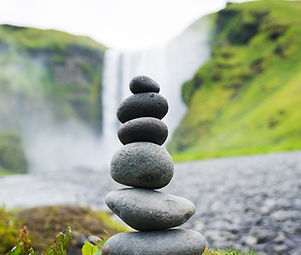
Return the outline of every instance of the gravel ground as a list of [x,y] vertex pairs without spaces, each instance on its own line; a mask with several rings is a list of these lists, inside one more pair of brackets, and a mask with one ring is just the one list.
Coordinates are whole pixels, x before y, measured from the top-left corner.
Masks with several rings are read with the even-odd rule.
[[[301,151],[293,152],[207,160],[176,164],[174,179],[164,191],[185,197],[193,201],[196,206],[196,214],[183,227],[192,228],[204,234],[210,245],[221,248],[232,247],[246,250],[251,247],[264,255],[286,254],[291,255],[301,255]],[[107,171],[98,172],[88,171],[79,171],[75,172],[49,173],[11,176],[0,179],[0,204],[4,204],[10,208],[18,206],[29,207],[53,204],[88,205],[94,208],[104,208],[104,196],[110,190],[122,187],[111,180]]]

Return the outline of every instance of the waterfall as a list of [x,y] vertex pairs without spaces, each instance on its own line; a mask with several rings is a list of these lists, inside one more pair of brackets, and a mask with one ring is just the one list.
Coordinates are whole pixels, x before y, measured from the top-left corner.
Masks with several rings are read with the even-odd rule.
[[116,131],[120,125],[116,117],[117,108],[121,100],[120,85],[120,80],[121,76],[120,67],[121,69],[120,63],[121,55],[117,52],[113,50],[107,50],[105,54],[104,64],[103,79],[103,89],[102,93],[103,103],[103,133],[101,143],[102,141],[102,153],[104,153],[103,157],[109,160],[119,144]]
[[104,60],[102,100],[103,104],[103,135],[99,138],[86,123],[76,120],[70,120],[65,123],[58,124],[52,115],[51,108],[45,102],[42,114],[28,118],[28,113],[24,119],[22,137],[27,157],[30,163],[30,169],[37,172],[64,171],[70,171],[78,169],[107,169],[112,154],[121,146],[117,136],[117,130],[120,125],[116,117],[116,111],[121,101],[131,94],[128,86],[131,79],[138,75],[146,75],[156,80],[161,86],[161,94],[168,99],[169,107],[169,112],[163,120],[169,127],[169,139],[184,115],[186,110],[181,98],[181,85],[188,79],[192,78],[196,70],[208,59],[210,54],[209,27],[207,20],[202,19],[195,23],[168,44],[161,47],[139,51],[119,51],[112,49],[106,51]]
[[169,112],[163,120],[168,126],[169,130],[169,140],[177,126],[185,114],[186,108],[181,97],[181,86],[187,80],[192,78],[195,72],[210,56],[209,29],[208,19],[202,18],[165,46],[139,51],[125,51],[107,50],[105,57],[105,63],[103,84],[104,90],[103,94],[104,106],[104,130],[103,137],[108,143],[108,149],[114,151],[112,147],[116,145],[116,134],[118,126],[116,118],[116,111],[121,101],[131,94],[128,86],[130,81],[134,76],[141,75],[149,76],[157,81],[160,85],[161,89],[160,93],[167,98],[169,105]]

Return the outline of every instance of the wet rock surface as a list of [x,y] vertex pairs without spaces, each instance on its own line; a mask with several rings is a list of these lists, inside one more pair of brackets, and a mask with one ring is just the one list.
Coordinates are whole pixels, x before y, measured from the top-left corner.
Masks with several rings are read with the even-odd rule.
[[103,251],[103,255],[160,255],[201,255],[206,246],[206,239],[199,233],[191,230],[175,229],[171,230],[156,231],[146,232],[124,233],[118,234],[109,239],[105,245]]
[[106,196],[105,200],[108,207],[126,223],[133,228],[141,231],[158,230],[170,228],[179,226],[185,223],[195,212],[195,208],[191,201],[184,198],[148,189],[138,189],[132,188],[130,189],[123,189],[111,192]]
[[[163,189],[164,191],[190,199],[196,205],[196,212],[183,227],[193,229],[202,232],[209,242],[209,247],[213,246],[222,248],[231,247],[241,248],[245,250],[255,247],[259,253],[265,255],[275,255],[280,254],[301,255],[301,247],[301,151],[294,152],[206,160],[177,164],[175,166],[175,175],[169,186]],[[98,172],[86,171],[51,173],[45,173],[9,176],[4,178],[0,178],[0,202],[10,208],[18,206],[31,207],[42,205],[60,204],[79,205],[88,205],[94,208],[105,208],[104,197],[110,190],[124,187],[113,182],[107,173],[108,169]]]

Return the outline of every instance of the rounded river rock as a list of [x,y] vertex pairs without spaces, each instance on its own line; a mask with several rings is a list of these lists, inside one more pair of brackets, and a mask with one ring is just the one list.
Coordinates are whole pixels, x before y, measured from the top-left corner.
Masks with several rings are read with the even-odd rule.
[[124,123],[132,119],[143,117],[153,117],[161,119],[165,116],[168,111],[168,104],[166,99],[162,96],[156,93],[149,92],[147,93],[143,93],[135,94],[125,99],[120,105],[117,111],[117,117],[120,122]]
[[150,92],[159,93],[160,89],[160,87],[158,83],[152,79],[146,76],[137,76],[132,79],[129,85],[131,92],[135,94],[147,92]]
[[134,143],[130,143],[124,146],[118,151],[114,155],[111,162],[111,175],[114,180],[119,183],[122,184],[135,187],[156,189],[161,188],[167,185],[173,177],[174,167],[172,159],[166,149],[153,143],[145,142],[138,142]]
[[115,235],[108,240],[105,244],[102,250],[103,255],[169,255],[201,255],[203,252],[207,244],[205,238],[199,233],[191,230],[175,229],[158,231],[142,232],[134,232],[122,233]]
[[195,212],[195,208],[192,202],[184,198],[148,189],[143,189],[132,188],[128,189],[123,189],[111,192],[106,196],[105,201],[108,207],[127,224],[133,228],[140,231],[161,230],[176,227],[185,223]]
[[131,120],[125,123],[119,128],[118,133],[119,140],[124,144],[135,142],[139,142],[143,141],[155,143],[161,146],[165,141],[168,135],[168,129],[166,125],[160,120],[155,118],[149,117],[142,117],[135,119]]

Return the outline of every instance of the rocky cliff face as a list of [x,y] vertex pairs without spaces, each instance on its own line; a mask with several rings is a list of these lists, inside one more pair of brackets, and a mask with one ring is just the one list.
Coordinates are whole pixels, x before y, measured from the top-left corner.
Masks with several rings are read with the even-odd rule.
[[53,30],[43,30],[5,25],[0,25],[0,130],[13,130],[22,135],[31,129],[54,124],[59,125],[70,122],[87,126],[97,134],[101,133],[102,125],[102,101],[101,97],[102,85],[102,75],[105,47],[86,37],[80,37]]
[[300,138],[301,108],[300,92],[301,72],[301,25],[299,15],[301,8],[301,2],[264,0],[237,4],[230,4],[223,10],[210,16],[216,25],[212,35],[212,57],[195,74],[192,79],[186,82],[182,88],[183,99],[188,107],[188,111],[175,133],[167,148],[174,154],[176,159],[183,160],[206,157],[210,157],[285,150],[301,148]]

